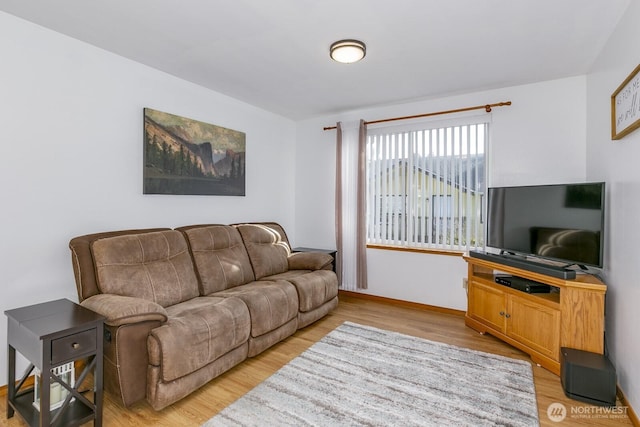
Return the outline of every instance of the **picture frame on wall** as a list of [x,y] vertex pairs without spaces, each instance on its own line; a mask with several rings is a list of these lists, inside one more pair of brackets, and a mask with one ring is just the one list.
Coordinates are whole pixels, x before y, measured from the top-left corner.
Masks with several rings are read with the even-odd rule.
[[144,108],[144,145],[143,194],[200,195],[245,196],[246,163],[245,159],[246,145],[246,133],[156,110]]
[[611,95],[611,136],[612,140],[618,140],[622,138],[640,127],[640,66],[639,64]]

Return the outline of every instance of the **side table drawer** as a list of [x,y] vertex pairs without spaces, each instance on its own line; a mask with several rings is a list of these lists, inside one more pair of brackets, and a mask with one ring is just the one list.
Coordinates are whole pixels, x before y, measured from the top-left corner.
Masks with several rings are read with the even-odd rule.
[[94,328],[89,330],[81,332],[51,341],[51,365],[55,365],[65,360],[77,359],[80,355],[94,351],[96,351],[96,329]]

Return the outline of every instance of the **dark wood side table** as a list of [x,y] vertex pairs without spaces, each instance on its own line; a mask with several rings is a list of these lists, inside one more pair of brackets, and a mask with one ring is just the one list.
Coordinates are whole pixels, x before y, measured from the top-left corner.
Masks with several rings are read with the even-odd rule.
[[[102,426],[103,378],[103,337],[104,317],[67,299],[53,301],[5,311],[8,321],[8,371],[7,418],[11,418],[16,411],[29,426],[77,426],[93,420],[95,426]],[[68,384],[51,370],[68,362],[86,361],[84,368],[73,384]],[[33,406],[35,387],[24,387],[26,381],[33,371],[35,366],[41,372],[39,386],[40,410]],[[50,411],[51,384],[57,384],[66,391],[66,398],[59,408]],[[20,380],[16,385],[16,350],[31,363]],[[93,402],[84,396],[80,388],[93,371]]]
[[333,263],[333,272],[337,272],[336,258],[337,254],[337,250],[329,249],[323,249],[304,247],[296,247],[291,249],[292,253],[299,252],[315,252],[326,253],[332,256],[334,260]]

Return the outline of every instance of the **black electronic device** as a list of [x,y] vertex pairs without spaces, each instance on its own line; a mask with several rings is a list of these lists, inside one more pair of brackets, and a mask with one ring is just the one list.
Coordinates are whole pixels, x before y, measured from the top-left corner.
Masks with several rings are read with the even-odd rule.
[[519,277],[513,276],[499,275],[495,277],[495,282],[502,285],[510,287],[514,289],[528,293],[550,293],[551,289],[551,286],[546,284],[541,283],[531,280]]
[[560,266],[536,262],[531,262],[523,258],[489,253],[481,251],[470,251],[469,254],[472,257],[523,269],[533,272],[567,280],[575,279],[576,275],[575,270],[571,270]]
[[488,188],[487,246],[511,254],[522,255],[519,267],[531,270],[537,267],[528,256],[562,262],[565,266],[576,265],[585,268],[589,266],[601,268],[603,264],[605,201],[605,182],[567,184],[497,187]]
[[561,383],[566,396],[576,400],[602,406],[616,406],[616,372],[612,364],[605,355],[574,349],[561,347]]

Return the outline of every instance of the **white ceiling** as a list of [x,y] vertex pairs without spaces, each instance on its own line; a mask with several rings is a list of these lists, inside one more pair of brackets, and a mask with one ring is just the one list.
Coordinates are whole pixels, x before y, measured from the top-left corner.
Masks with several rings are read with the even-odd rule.
[[[232,0],[0,0],[1,10],[216,91],[295,120],[370,106],[437,97],[585,74],[602,48],[629,4],[629,0]],[[329,60],[328,49],[331,43],[342,38],[358,38],[367,44],[367,57],[357,64],[340,64]]]

